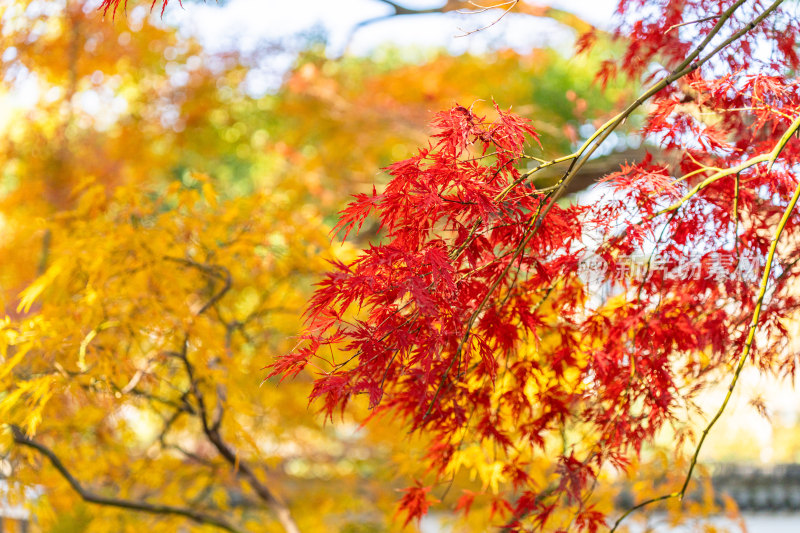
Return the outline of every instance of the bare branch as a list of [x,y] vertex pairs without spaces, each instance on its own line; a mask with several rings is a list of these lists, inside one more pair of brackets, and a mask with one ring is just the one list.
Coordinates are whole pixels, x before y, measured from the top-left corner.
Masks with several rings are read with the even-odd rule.
[[490,6],[481,6],[471,2],[469,3],[479,8],[475,11],[458,11],[459,13],[470,14],[479,14],[494,9],[504,8],[503,13],[493,21],[490,23],[474,30],[467,31],[461,28],[459,28],[463,33],[455,37],[464,37],[487,29],[495,25],[503,19],[519,2],[519,0],[513,0]]
[[495,24],[510,11],[531,16],[550,18],[581,33],[596,29],[592,25],[571,12],[546,5],[542,5],[525,2],[524,0],[509,0],[493,6],[484,6],[468,0],[447,0],[441,7],[421,9],[408,8],[391,0],[375,0],[390,7],[390,13],[363,20],[354,25],[346,41],[348,44],[359,30],[369,25],[394,18],[418,15],[458,13],[481,13],[494,8],[502,8],[510,4],[512,5],[496,20],[491,24],[478,30],[472,30],[456,37],[461,37],[487,28]]
[[706,17],[700,19],[689,21],[684,22],[670,26],[666,31],[669,32],[676,28],[682,27],[688,25],[700,23],[716,19],[720,16],[718,15],[714,15]]
[[415,9],[405,7],[390,0],[377,0],[380,2],[389,6],[394,10],[393,14],[388,16],[416,15],[423,14],[441,13],[449,10],[448,7],[453,2],[449,1],[443,6],[439,8]]

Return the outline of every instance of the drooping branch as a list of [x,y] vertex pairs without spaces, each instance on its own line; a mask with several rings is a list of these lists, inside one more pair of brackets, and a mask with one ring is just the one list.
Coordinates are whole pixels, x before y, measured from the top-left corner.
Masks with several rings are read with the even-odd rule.
[[[514,251],[513,258],[494,281],[480,303],[472,313],[466,324],[456,352],[438,386],[432,400],[428,405],[425,417],[429,415],[434,406],[454,364],[472,333],[472,325],[488,303],[497,288],[506,278],[513,265],[528,243],[537,233],[551,209],[565,192],[570,183],[595,152],[611,134],[635,111],[651,98],[673,83],[698,69],[718,54],[729,45],[744,36],[779,7],[785,0],[777,0],[756,17],[748,24],[703,56],[703,52],[745,0],[739,0],[719,16],[716,24],[702,42],[667,76],[653,85],[622,111],[604,124],[572,154],[545,162],[525,173],[497,196],[494,200],[501,200],[521,182],[531,177],[540,170],[564,162],[569,162],[569,166],[562,176],[532,215],[525,230],[525,237]],[[765,155],[763,160],[773,162],[781,151],[777,150]],[[474,237],[474,230],[463,244],[465,247]],[[788,141],[788,135],[784,135],[783,145]],[[476,230],[481,221],[479,219],[473,228]],[[791,134],[798,128],[794,125]]]
[[[531,225],[530,235],[534,234],[541,226],[546,216],[555,203],[566,191],[586,163],[603,143],[630,115],[647,101],[673,83],[698,69],[717,55],[725,48],[743,37],[776,10],[785,0],[776,0],[749,23],[726,39],[705,55],[701,54],[745,0],[739,0],[719,16],[717,22],[703,41],[666,77],[652,86],[622,111],[604,124],[574,152],[566,156],[545,162],[523,174],[517,182],[511,184],[502,194],[507,194],[520,182],[531,177],[540,170],[562,162],[570,161],[570,165],[548,195],[550,202],[543,210],[534,217],[535,224]],[[791,135],[788,131],[776,150],[764,156],[763,161],[770,161],[770,167]],[[793,132],[797,130],[797,125],[793,124],[789,131]],[[763,162],[761,158],[751,163]]]
[[35,450],[46,457],[52,465],[70,485],[75,492],[86,502],[104,506],[141,512],[155,515],[184,517],[202,525],[210,525],[231,533],[244,533],[244,530],[239,529],[226,520],[187,508],[161,504],[156,504],[148,502],[107,497],[101,496],[85,488],[79,480],[73,476],[69,470],[60,459],[52,450],[40,443],[28,437],[19,427],[12,425],[11,429],[15,443]]
[[[524,181],[532,178],[542,171],[562,163],[569,163],[568,168],[554,185],[550,187],[547,196],[549,203],[534,219],[529,233],[536,233],[550,210],[557,200],[568,191],[571,184],[604,141],[638,109],[654,96],[678,80],[697,70],[731,44],[743,37],[777,9],[785,0],[777,0],[745,26],[733,34],[704,56],[701,54],[745,0],[739,0],[719,16],[717,22],[703,41],[697,45],[687,57],[667,76],[653,85],[632,102],[622,111],[610,119],[596,130],[578,149],[568,155],[547,161],[540,161],[539,165],[522,174],[519,179],[508,185],[494,200],[502,200],[518,185]],[[474,232],[479,224],[479,219],[463,246],[466,247],[474,236]],[[765,160],[774,160],[771,152]]]
[[717,171],[711,176],[699,183],[678,201],[659,212],[656,216],[664,214],[678,209],[699,192],[720,179],[731,176],[738,176],[744,170],[761,163],[768,163],[768,167],[767,171],[769,172],[780,154],[783,150],[788,142],[796,133],[800,128],[800,115],[792,123],[775,146],[771,151],[749,159],[737,166],[730,168]]
[[[632,507],[619,517],[610,532],[615,532],[619,526],[632,512],[656,502],[677,498],[682,500],[685,496],[701,451],[707,437],[713,427],[725,411],[744,367],[751,354],[756,331],[758,326],[763,304],[767,291],[778,242],[800,198],[800,184],[798,184],[779,222],[771,241],[763,271],[755,306],[749,326],[748,333],[742,352],[739,357],[730,383],[723,401],[713,417],[706,426],[692,456],[688,470],[680,490],[644,501]],[[791,136],[800,126],[800,117],[798,117],[770,154],[770,161],[774,162],[789,140]]]
[[393,12],[390,16],[415,15],[441,13],[454,10],[454,5],[463,3],[462,2],[456,1],[448,0],[444,6],[436,8],[416,9],[403,6],[391,0],[376,0],[380,3],[387,5],[392,8]]
[[[666,77],[652,86],[620,113],[601,126],[577,151],[570,155],[572,162],[557,186],[556,190],[552,196],[554,200],[560,197],[574,177],[615,129],[625,121],[631,114],[648,100],[676,81],[697,70],[731,44],[742,38],[776,10],[785,0],[777,0],[745,26],[718,45],[706,55],[701,57],[702,53],[745,0],[739,0],[719,16],[717,22],[703,41],[697,45],[691,53]],[[543,220],[549,210],[549,206],[539,219]]]

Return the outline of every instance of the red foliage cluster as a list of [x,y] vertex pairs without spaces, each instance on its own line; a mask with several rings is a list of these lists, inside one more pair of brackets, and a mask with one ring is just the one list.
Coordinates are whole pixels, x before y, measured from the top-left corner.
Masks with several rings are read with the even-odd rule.
[[[436,115],[431,143],[411,158],[388,167],[392,180],[383,192],[360,196],[344,210],[337,230],[346,234],[374,213],[386,234],[350,264],[338,263],[320,284],[308,308],[308,327],[301,347],[272,364],[272,375],[293,376],[310,364],[319,369],[312,396],[329,416],[362,393],[377,412],[391,412],[431,438],[426,459],[434,482],[446,472],[458,450],[472,443],[491,442],[509,480],[500,496],[489,496],[498,519],[512,529],[545,529],[555,508],[566,506],[576,511],[572,527],[593,532],[608,519],[592,506],[591,488],[605,464],[622,469],[661,428],[673,422],[697,392],[741,355],[756,303],[757,283],[776,226],[797,183],[800,142],[791,139],[774,152],[779,140],[800,112],[799,84],[786,76],[799,64],[794,48],[800,26],[785,26],[788,15],[777,10],[751,33],[724,47],[722,55],[656,94],[642,136],[682,155],[672,168],[647,159],[608,176],[606,192],[592,205],[563,205],[550,190],[535,188],[536,170],[554,162],[539,163],[525,154],[526,142],[537,138],[527,121],[496,108],[496,119],[489,120],[460,105]],[[622,70],[637,77],[658,58],[667,70],[690,54],[719,21],[727,28],[709,46],[716,46],[768,8],[764,2],[674,1],[655,3],[623,1],[619,9],[628,16],[621,30],[633,35]],[[787,348],[785,321],[800,303],[789,281],[796,276],[800,216],[789,217],[759,324],[763,332],[751,356],[761,368],[793,375],[796,361]],[[409,488],[401,502],[411,520],[427,510],[429,487]],[[540,487],[529,474],[532,459],[549,455],[554,483]],[[586,272],[586,264],[603,265],[597,283],[615,298],[603,302]],[[764,37],[778,51],[762,61],[753,51]],[[561,442],[566,430],[579,435],[552,458],[554,442]],[[476,493],[460,498],[457,507],[468,512]],[[772,153],[776,162],[750,159]],[[731,17],[712,16],[736,6]],[[770,72],[754,73],[754,64]]]
[[[798,20],[791,10],[781,6],[782,1],[773,2],[762,0],[671,0],[655,2],[647,0],[620,0],[617,11],[622,20],[615,34],[629,40],[628,49],[619,62],[619,69],[635,78],[648,70],[651,77],[662,75],[671,67],[683,61],[700,42],[710,37],[710,47],[721,45],[738,31],[744,29],[749,30],[729,46],[720,51],[719,61],[708,71],[738,73],[754,67],[764,73],[786,74],[786,67],[796,69],[800,64],[796,43]],[[763,23],[752,25],[758,16],[773,6],[778,8]],[[713,33],[716,27],[722,28],[719,33]]]
[[[103,0],[99,8],[98,9],[103,12],[104,17],[110,9],[112,13],[112,17],[116,17],[117,11],[121,3],[123,10],[127,10],[128,0]],[[170,0],[161,0],[162,4],[161,15],[163,15]],[[149,9],[153,10],[160,0],[153,0]],[[182,7],[182,0],[178,0],[178,2]]]

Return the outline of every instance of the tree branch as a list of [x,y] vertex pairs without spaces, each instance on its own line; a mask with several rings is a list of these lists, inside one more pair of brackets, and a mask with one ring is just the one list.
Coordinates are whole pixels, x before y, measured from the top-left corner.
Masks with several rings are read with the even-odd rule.
[[[171,256],[165,256],[164,259],[170,261],[175,262],[188,267],[196,269],[204,274],[211,280],[219,280],[223,282],[223,287],[211,296],[211,298],[194,314],[200,315],[216,304],[232,287],[232,277],[228,269],[220,265],[213,265],[205,264],[190,260]],[[214,291],[213,283],[211,283],[211,290]]]
[[[505,4],[497,6],[478,6],[474,2],[461,0],[448,0],[440,7],[421,9],[408,8],[392,0],[375,0],[390,7],[392,11],[386,14],[363,20],[354,25],[346,42],[350,42],[355,34],[361,29],[369,25],[394,18],[428,14],[469,13],[480,13],[496,7],[500,10]],[[571,12],[546,5],[533,4],[523,1],[518,1],[507,11],[538,17],[550,18],[574,30],[580,34],[596,30],[592,25]],[[486,27],[463,33],[467,34],[486,29]]]
[[444,13],[445,12],[454,10],[450,5],[457,2],[448,1],[444,6],[438,8],[416,9],[408,8],[390,0],[376,0],[393,8],[393,14],[389,16],[417,15],[424,14]]
[[19,427],[12,425],[11,429],[15,443],[35,450],[45,456],[55,468],[70,485],[75,492],[86,502],[95,504],[157,515],[168,515],[185,517],[201,525],[210,525],[231,533],[244,533],[244,531],[237,528],[225,520],[186,508],[168,505],[106,497],[100,496],[86,489],[70,472],[64,464],[55,454],[52,450],[28,437]]
[[287,533],[300,533],[287,505],[262,483],[248,463],[241,460],[238,454],[223,439],[220,432],[223,410],[220,403],[213,422],[210,421],[205,398],[199,388],[199,383],[195,374],[194,369],[187,357],[188,341],[185,341],[179,356],[183,363],[190,382],[190,390],[197,404],[204,433],[209,442],[215,447],[220,455],[235,469],[237,476],[243,477],[262,501],[272,508]]

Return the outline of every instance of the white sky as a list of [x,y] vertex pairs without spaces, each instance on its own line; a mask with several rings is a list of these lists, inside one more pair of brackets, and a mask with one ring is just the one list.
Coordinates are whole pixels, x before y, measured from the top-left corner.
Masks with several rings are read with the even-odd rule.
[[[572,45],[572,34],[550,20],[521,15],[509,15],[483,31],[460,37],[466,31],[478,29],[494,22],[502,12],[497,10],[478,15],[472,14],[422,15],[398,17],[366,25],[353,34],[353,29],[359,22],[391,13],[391,8],[377,0],[230,0],[220,7],[211,1],[204,3],[186,3],[182,10],[174,0],[165,11],[164,22],[180,27],[183,33],[197,38],[211,50],[237,49],[247,52],[303,32],[325,33],[328,45],[327,53],[335,57],[347,53],[362,55],[388,44],[406,47],[446,48],[453,53],[473,52],[479,53],[493,47],[512,47],[522,52],[536,47],[551,46],[564,49],[568,54]],[[247,90],[254,96],[276,88],[280,85],[284,72],[292,65],[294,55],[274,52],[263,56],[262,64],[248,75]],[[610,28],[617,0],[542,0],[542,2],[574,12],[586,20],[602,28]],[[443,0],[400,0],[399,4],[411,8],[428,8],[442,6]],[[134,9],[145,10],[141,5]]]
[[[205,4],[185,3],[185,10],[178,9],[177,3],[166,8],[165,21],[195,33],[212,46],[228,46],[236,40],[242,48],[252,47],[260,40],[272,40],[315,27],[323,27],[328,34],[331,53],[340,55],[348,39],[351,29],[360,21],[390,13],[392,9],[376,0],[308,0],[298,1],[276,0],[231,0],[219,8],[211,2]],[[544,21],[525,16],[508,16],[491,28],[468,37],[454,38],[465,30],[477,29],[495,20],[500,12],[495,10],[481,15],[423,15],[397,18],[369,25],[358,31],[350,43],[349,52],[360,54],[365,53],[386,42],[404,45],[441,46],[456,51],[472,50],[479,51],[494,41],[502,40],[506,44],[522,48],[549,43],[552,39],[553,27]],[[616,0],[543,0],[543,2],[572,11],[599,27],[610,27]],[[413,8],[437,7],[444,3],[440,0],[400,0],[401,5]]]

